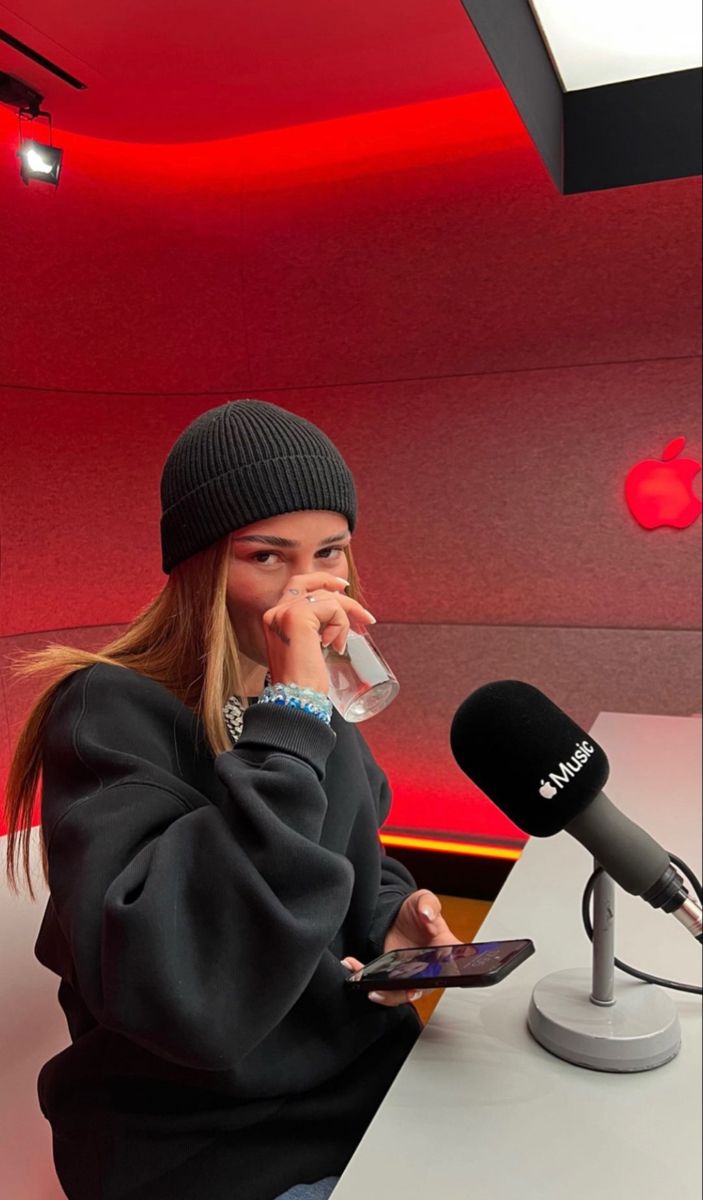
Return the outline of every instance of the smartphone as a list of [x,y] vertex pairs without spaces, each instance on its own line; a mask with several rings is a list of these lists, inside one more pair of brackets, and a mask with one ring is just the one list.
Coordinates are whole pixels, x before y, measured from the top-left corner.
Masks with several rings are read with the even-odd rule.
[[457,987],[485,987],[498,983],[535,952],[534,944],[529,938],[442,946],[410,948],[391,951],[379,957],[346,978],[346,984],[364,991],[422,989]]

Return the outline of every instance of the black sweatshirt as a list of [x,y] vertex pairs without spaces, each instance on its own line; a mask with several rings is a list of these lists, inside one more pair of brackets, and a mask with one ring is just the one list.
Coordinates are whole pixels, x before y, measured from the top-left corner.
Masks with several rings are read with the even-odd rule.
[[62,978],[58,994],[72,1043],[43,1066],[38,1079],[39,1103],[52,1128],[56,1172],[70,1200],[271,1200],[294,1184],[341,1173],[422,1027],[411,1004],[386,1009],[344,987],[346,954],[367,961],[382,952],[384,936],[404,898],[417,888],[408,870],[384,854],[377,834],[390,808],[390,788],[358,728],[333,712],[331,725],[292,707],[255,704],[244,712],[242,735],[232,750],[213,757],[195,713],[160,685],[133,670],[99,663],[76,672],[60,685],[49,716],[43,746],[42,828],[48,847],[50,896],[34,950],[39,961]]

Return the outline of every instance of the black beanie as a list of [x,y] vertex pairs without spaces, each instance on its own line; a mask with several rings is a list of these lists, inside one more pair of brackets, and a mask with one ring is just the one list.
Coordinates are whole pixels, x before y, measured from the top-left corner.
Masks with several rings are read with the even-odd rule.
[[161,479],[161,525],[162,569],[167,575],[178,564],[238,528],[283,513],[306,510],[327,510],[346,515],[351,532],[356,524],[357,499],[352,474],[331,440],[313,423],[274,404],[253,399],[232,401],[200,414],[179,436],[167,456]]

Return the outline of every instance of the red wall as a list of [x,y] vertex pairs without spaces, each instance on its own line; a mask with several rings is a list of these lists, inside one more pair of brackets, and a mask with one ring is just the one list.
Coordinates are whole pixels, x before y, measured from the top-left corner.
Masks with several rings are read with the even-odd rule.
[[[55,132],[66,158],[60,188],[21,185],[14,160],[14,117],[0,111],[0,346],[2,577],[1,650],[87,636],[126,622],[165,581],[158,564],[158,479],[162,460],[178,433],[200,410],[247,394],[274,401],[314,420],[336,441],[355,473],[361,500],[355,551],[379,626],[379,641],[401,678],[401,698],[363,730],[394,786],[393,824],[498,840],[517,833],[460,775],[445,746],[450,713],[474,685],[504,675],[531,679],[585,722],[603,708],[690,712],[696,705],[700,527],[643,533],[623,508],[623,476],[636,459],[657,454],[680,432],[698,458],[700,179],[691,179],[567,198],[557,195],[502,89],[214,142],[183,145],[127,144]],[[7,692],[5,762],[27,691]]]

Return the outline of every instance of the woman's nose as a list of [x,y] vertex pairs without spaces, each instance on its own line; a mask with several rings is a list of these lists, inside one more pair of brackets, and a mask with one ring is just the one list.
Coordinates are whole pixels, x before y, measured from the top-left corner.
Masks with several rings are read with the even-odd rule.
[[289,579],[296,575],[303,575],[317,573],[320,569],[319,565],[315,563],[314,556],[308,561],[306,560],[301,562],[289,570],[287,577]]

